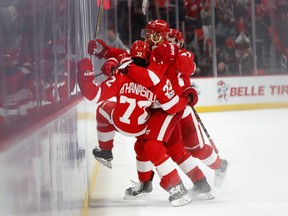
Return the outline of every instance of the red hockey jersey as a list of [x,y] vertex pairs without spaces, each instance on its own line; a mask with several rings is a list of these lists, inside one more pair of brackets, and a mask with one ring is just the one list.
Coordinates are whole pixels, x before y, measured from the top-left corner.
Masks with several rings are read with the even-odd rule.
[[[150,55],[149,60],[149,64],[147,68],[145,68],[132,64],[129,66],[129,70],[128,75],[129,76],[138,83],[148,88],[157,85],[161,80],[164,75],[170,80],[175,90],[178,95],[182,95],[183,90],[187,87],[191,86],[190,79],[190,75],[193,75],[196,69],[196,66],[194,62],[194,53],[190,52],[183,48],[178,50],[178,54],[175,61],[157,62],[154,57],[154,53],[153,49]],[[103,57],[107,59],[111,57],[117,58],[122,53],[126,52],[126,50],[122,50],[117,48],[109,47],[105,53]],[[167,40],[163,43],[169,43]]]
[[190,80],[190,76],[195,72],[196,66],[194,62],[194,54],[184,49],[180,49],[178,53],[177,57],[175,61],[171,61],[159,62],[155,61],[153,54],[153,51],[150,53],[149,64],[147,68],[140,67],[136,65],[132,64],[130,65],[128,75],[134,80],[138,82],[144,86],[148,88],[159,83],[164,75],[170,80],[175,90],[178,95],[182,95],[184,88],[191,86]]
[[[99,86],[93,83],[93,71],[89,71],[78,71],[78,81],[80,89],[84,97],[96,103],[106,100],[115,96],[117,97],[116,107],[115,108],[112,115],[112,120],[115,126],[118,130],[129,134],[132,136],[138,136],[144,133],[146,129],[146,123],[149,119],[151,106],[156,100],[159,101],[161,108],[171,115],[184,109],[188,103],[188,99],[184,97],[179,97],[175,92],[169,79],[164,76],[158,84],[149,88],[147,88],[140,84],[132,80],[129,76],[125,76],[119,73],[117,73],[107,79]],[[80,70],[82,67],[78,67]],[[88,59],[86,59],[87,64]]]

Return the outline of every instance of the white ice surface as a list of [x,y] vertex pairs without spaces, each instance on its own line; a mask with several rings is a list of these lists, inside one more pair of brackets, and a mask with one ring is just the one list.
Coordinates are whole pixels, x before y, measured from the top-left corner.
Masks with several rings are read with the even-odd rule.
[[[159,179],[157,175],[154,182],[154,189],[150,197],[145,200],[129,201],[123,200],[124,192],[131,184],[130,180],[138,181],[135,165],[135,156],[133,148],[134,138],[128,138],[117,134],[114,150],[113,168],[109,169],[100,165],[95,188],[92,197],[91,205],[88,212],[88,216],[181,216],[199,216],[288,216],[288,109],[267,109],[265,110],[239,111],[208,113],[199,113],[202,120],[220,152],[220,156],[227,159],[230,163],[229,169],[224,184],[221,188],[213,188],[212,192],[216,198],[209,201],[195,201],[188,205],[180,207],[172,207],[168,201],[168,194],[159,185]],[[196,161],[205,173],[210,184],[213,185],[214,172],[202,165],[200,161]],[[192,184],[182,173],[181,175],[187,188],[191,188]]]

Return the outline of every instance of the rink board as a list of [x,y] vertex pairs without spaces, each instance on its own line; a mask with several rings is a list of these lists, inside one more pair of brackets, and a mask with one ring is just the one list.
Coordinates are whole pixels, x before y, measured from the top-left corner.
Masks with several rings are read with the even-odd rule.
[[221,111],[251,109],[268,108],[279,108],[288,107],[288,75],[280,75],[274,76],[269,75],[265,76],[254,76],[238,77],[204,78],[191,78],[192,85],[198,90],[199,100],[196,107],[199,112]]

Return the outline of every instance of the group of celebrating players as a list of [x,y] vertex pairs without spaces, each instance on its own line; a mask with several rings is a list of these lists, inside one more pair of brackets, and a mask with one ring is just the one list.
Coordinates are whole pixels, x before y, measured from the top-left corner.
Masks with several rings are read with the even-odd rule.
[[[221,186],[225,177],[228,164],[227,160],[221,158],[210,145],[206,144],[200,127],[192,108],[198,101],[197,91],[191,86],[190,77],[196,69],[193,53],[184,49],[184,37],[179,30],[170,28],[166,21],[160,19],[149,21],[145,27],[144,40],[138,40],[133,43],[129,51],[108,46],[102,39],[92,39],[88,45],[88,54],[106,60],[101,69],[102,73],[109,77],[98,86],[94,82],[93,64],[89,58],[84,58],[78,62],[78,84],[84,97],[98,104],[96,112],[97,130],[99,146],[93,149],[94,158],[111,169],[113,156],[112,152],[114,137],[116,131],[126,136],[131,136],[136,138],[134,146],[139,183],[125,191],[125,199],[133,199],[141,197],[153,191],[152,182],[155,170],[160,178],[160,186],[169,193],[169,201],[174,206],[181,206],[189,203],[194,199],[213,199],[214,197],[211,193],[211,188],[204,174],[195,162],[196,157],[215,172],[214,185]],[[177,166],[192,180],[193,186],[192,190],[187,190],[182,181],[177,170]],[[117,100],[109,100],[115,96]]]

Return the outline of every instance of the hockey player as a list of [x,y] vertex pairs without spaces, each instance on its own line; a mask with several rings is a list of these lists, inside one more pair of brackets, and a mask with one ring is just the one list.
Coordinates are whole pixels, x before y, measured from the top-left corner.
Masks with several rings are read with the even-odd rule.
[[[157,51],[158,47],[154,50],[157,55],[151,55],[149,65],[147,69],[143,69],[141,73],[137,72],[142,70],[134,64],[129,65],[129,71],[128,75],[134,76],[134,79],[140,82],[143,82],[143,85],[151,86],[160,82],[161,78],[167,69],[170,65],[170,61],[168,64],[164,64],[162,60],[169,61],[172,57],[177,55],[177,47],[171,45],[166,41],[169,30],[168,24],[162,20],[155,20],[147,24],[146,28],[150,30],[151,34],[146,36],[147,41],[150,42],[151,46],[156,45],[160,45],[160,50]],[[151,130],[155,134],[151,134],[151,138],[148,138],[148,143],[154,143],[149,145],[151,146],[161,145],[163,141],[167,141],[176,124],[180,121],[182,114],[178,114],[173,117],[173,121],[168,121],[170,124],[168,128],[170,130],[165,129],[165,137],[160,138],[159,142],[154,141],[158,139],[157,134],[160,130],[161,124],[156,123],[150,123],[154,128],[147,130],[150,132]],[[115,53],[115,49],[108,47],[100,40],[100,48],[96,54],[104,57],[111,56],[111,53]],[[134,190],[136,188],[129,188],[126,192],[126,194],[133,191],[133,194],[138,195],[139,191],[143,191],[146,186],[151,180],[152,176],[151,172],[142,172],[148,175],[150,174],[150,178],[146,177],[147,182],[142,182],[139,176],[141,188],[137,186],[139,190],[137,191]],[[158,112],[157,117],[154,115],[155,120],[153,121],[158,122],[158,120],[166,121],[167,113],[163,112]],[[178,81],[178,75],[173,68],[169,75],[174,81],[176,84]],[[90,42],[89,47],[94,47],[94,48],[89,50],[95,50],[95,48],[94,42]],[[208,190],[205,192],[209,192],[211,189],[207,181],[205,185]],[[193,91],[195,94],[195,89],[188,88],[189,91]],[[138,175],[141,171],[138,170]],[[201,177],[199,174],[199,180]],[[145,77],[146,73],[148,76]]]
[[[201,128],[199,124],[195,115],[190,106],[187,106],[184,114],[180,122],[181,128],[182,137],[182,141],[187,150],[191,153],[192,156],[199,159],[206,165],[210,168],[215,171],[214,185],[218,187],[222,185],[225,177],[228,164],[227,160],[223,159],[220,159],[219,155],[215,151],[210,145],[206,144],[203,136],[201,132]],[[189,65],[185,64],[185,57],[182,56],[192,56],[194,60],[194,54],[184,49],[184,39],[183,35],[179,30],[175,29],[171,29],[169,33],[169,39],[170,43],[176,44],[179,49],[180,58],[178,57],[176,61],[177,67],[177,71],[180,73],[178,78],[183,80],[183,86],[191,86],[190,79],[191,74],[187,73]],[[197,66],[194,63],[189,66],[194,69],[193,74]]]
[[[147,68],[141,68],[134,64],[129,65],[127,72],[133,79],[147,87],[152,86],[161,81],[164,74],[172,81],[172,84],[175,89],[176,94],[183,95],[193,94],[193,99],[190,104],[191,107],[196,104],[198,99],[197,92],[189,86],[185,85],[177,70],[178,58],[184,57],[184,59],[179,62],[185,65],[194,66],[192,55],[188,56],[188,51],[180,53],[179,55],[177,46],[168,42],[169,25],[163,20],[155,20],[149,22],[146,26],[146,30],[145,41],[149,42],[153,50],[150,55],[150,60]],[[194,184],[193,188],[193,192],[198,193],[205,193],[208,199],[211,197],[209,193],[211,188],[202,172],[194,172],[194,169],[185,170],[185,164],[186,160],[190,155],[185,156],[186,152],[185,150],[181,151],[183,147],[181,140],[180,121],[184,111],[177,113],[172,116],[160,109],[155,109],[152,116],[149,120],[145,136],[146,143],[145,141],[144,151],[154,152],[153,155],[158,155],[155,151],[155,146],[160,146],[164,143],[170,156],[175,159],[175,161],[190,178]],[[147,187],[151,184],[152,174],[148,182],[142,181],[140,177],[141,175],[150,175],[146,168],[141,171],[141,166],[138,166],[138,173],[140,184],[126,190],[126,195],[134,196],[144,192]],[[191,72],[194,72],[194,67],[184,74],[189,80]],[[136,76],[136,71],[141,73]],[[153,162],[153,158],[149,160]],[[144,164],[143,160],[140,164]],[[147,165],[150,163],[146,161]],[[171,139],[169,143],[170,136]]]
[[[129,65],[128,71],[128,75],[147,87],[151,86],[160,82],[164,74],[171,80],[177,94],[184,95],[191,93],[194,100],[189,104],[192,106],[196,104],[198,99],[197,92],[189,85],[185,85],[177,70],[176,71],[178,61],[177,58],[185,57],[180,63],[194,66],[193,57],[189,52],[178,54],[177,46],[168,42],[169,25],[163,20],[156,20],[154,21],[150,21],[146,26],[145,41],[149,42],[154,49],[150,55],[150,61],[147,68],[141,68],[134,64]],[[144,151],[154,151],[153,146],[165,144],[165,146],[169,154],[172,158],[176,158],[175,162],[180,166],[193,182],[193,193],[205,193],[208,199],[211,197],[209,193],[211,188],[202,172],[194,172],[194,169],[185,170],[185,164],[186,160],[190,155],[184,149],[182,152],[183,146],[181,140],[180,121],[184,111],[177,113],[172,116],[160,109],[156,109],[149,120],[145,136],[146,141]],[[126,195],[135,196],[145,193],[152,181],[151,171],[148,171],[149,162],[140,161],[145,168],[141,170],[141,166],[137,167],[140,183],[134,187],[128,188],[126,191]],[[146,181],[141,180],[141,175],[150,175],[151,175],[150,179]],[[183,75],[189,78],[191,73],[195,71],[192,67],[187,73]],[[136,76],[136,71],[141,71],[140,75]],[[174,136],[170,136],[172,132]]]
[[[177,45],[179,49],[174,61],[169,66],[168,70],[164,71],[154,70],[154,65],[150,64],[145,72],[146,69],[142,68],[142,69],[135,65],[131,64],[128,70],[128,75],[135,79],[139,79],[146,87],[155,82],[160,80],[164,73],[171,80],[174,87],[176,86],[176,93],[181,94],[185,89],[194,92],[193,95],[197,95],[197,92],[191,87],[190,76],[194,73],[196,66],[194,63],[194,55],[183,48],[184,38],[181,32],[175,29],[174,29],[169,32],[170,36],[169,35],[170,42]],[[219,156],[210,145],[205,144],[198,122],[190,106],[187,106],[183,118],[180,123],[181,124],[183,143],[193,156],[200,159],[205,164],[215,171],[214,186],[221,186],[225,177],[228,164],[226,159],[221,160]],[[162,39],[158,39],[166,36],[164,34],[157,38],[156,35],[163,30],[163,21],[157,24],[157,20],[147,24],[146,29],[146,35],[145,40],[153,46],[158,43],[160,43]],[[169,45],[164,42],[160,45],[161,49],[156,49],[155,56],[157,58],[169,59],[174,58],[169,51]],[[140,79],[134,72],[142,70]],[[155,73],[151,77],[151,71],[155,71]],[[204,181],[203,187],[208,186]],[[164,44],[168,49],[163,49]],[[153,128],[156,124],[151,123]],[[172,137],[177,137],[174,133]],[[152,130],[149,127],[148,125],[148,130]],[[174,74],[176,70],[178,74]],[[168,141],[167,145],[169,145]]]
[[[191,156],[184,147],[181,142],[181,136],[176,136],[180,139],[170,138],[171,142],[166,147],[167,150],[173,161],[177,163],[184,173],[190,178],[194,185],[193,192],[197,191],[198,192],[205,193],[206,199],[211,199],[215,197],[211,194],[210,195],[211,188],[206,179],[203,173],[196,164]],[[99,134],[99,143],[100,149],[95,148],[93,152],[94,156],[102,163],[106,165],[110,162],[106,160],[112,160],[112,152],[114,133],[114,129],[113,125],[109,124],[104,116],[110,116],[109,106],[105,101],[102,106],[100,105],[96,115],[97,117],[98,127],[97,127]],[[140,183],[141,186],[137,185],[126,190],[125,199],[131,199],[140,196],[144,195],[147,191],[150,192],[152,188],[151,180],[153,176],[153,165],[147,157],[145,156],[146,154],[143,148],[146,142],[139,138],[135,144],[135,149],[137,156],[136,158],[137,162],[137,167]],[[139,41],[136,41],[131,48],[131,57],[139,56],[141,54],[141,50],[139,50],[139,46],[133,46]],[[117,65],[111,65],[110,59],[101,67],[104,69],[103,74],[109,74],[110,72],[109,66],[114,67]],[[178,125],[177,129],[174,130],[180,131],[180,125]],[[133,58],[135,63],[138,58]],[[125,135],[125,132],[121,131],[120,132]],[[106,69],[109,72],[105,72]],[[172,125],[170,122],[170,128]]]
[[[119,94],[115,103],[106,101],[99,105],[99,115],[97,115],[98,120],[102,121],[106,119],[106,128],[105,128],[105,123],[100,125],[104,127],[101,129],[108,130],[110,125],[108,120],[110,115],[115,129],[125,135],[136,136],[138,137],[146,131],[146,123],[149,117],[149,111],[151,104],[155,101],[156,97],[164,110],[169,113],[176,113],[180,110],[183,110],[189,100],[185,97],[179,97],[174,91],[169,80],[165,77],[155,86],[149,89],[146,88],[141,85],[134,82],[128,76],[124,76],[119,73],[112,76],[102,83],[100,88],[94,85],[92,82],[94,78],[92,70],[92,62],[88,59],[84,59],[77,64],[79,72],[78,77],[79,85],[82,93],[87,99],[99,101],[112,96]],[[169,155],[166,154],[166,150],[164,146],[156,146],[159,152],[157,156],[152,155],[153,152],[145,151],[141,156],[151,158],[153,159],[158,173],[161,177],[160,185],[171,194],[170,195],[169,200],[173,206],[179,206],[189,203],[192,199],[187,195],[187,190],[182,183],[174,164]],[[106,159],[112,158],[111,151],[106,151]],[[143,145],[146,141],[140,138],[138,138],[140,144]],[[107,142],[105,145],[100,143],[100,147],[102,147],[105,153],[105,147],[107,147]],[[97,156],[97,149],[93,149],[93,154]],[[160,160],[157,158],[160,153]],[[138,51],[136,55],[140,55]],[[141,42],[145,44],[142,40]]]

